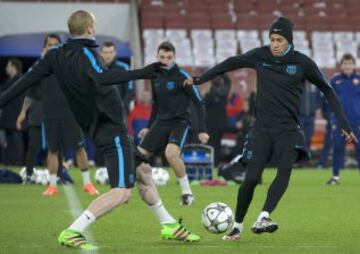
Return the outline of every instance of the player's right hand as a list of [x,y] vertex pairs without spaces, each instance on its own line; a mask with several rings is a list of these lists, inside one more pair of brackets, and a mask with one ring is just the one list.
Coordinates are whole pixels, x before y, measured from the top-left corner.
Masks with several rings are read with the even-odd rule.
[[139,132],[138,137],[142,139],[145,137],[149,130],[148,128],[144,128]]
[[26,117],[26,114],[25,113],[21,111],[18,117],[16,122],[16,126],[17,130],[21,130],[22,128],[22,124],[24,121]]
[[348,142],[351,142],[356,141],[354,142],[359,143],[358,140],[353,131],[350,132],[350,133],[346,131],[343,128],[342,130],[342,134],[340,134],[346,138],[344,139]]

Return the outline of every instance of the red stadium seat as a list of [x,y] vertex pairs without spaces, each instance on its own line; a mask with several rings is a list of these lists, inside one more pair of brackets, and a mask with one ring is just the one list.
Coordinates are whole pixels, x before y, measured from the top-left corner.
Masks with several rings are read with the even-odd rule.
[[252,12],[255,12],[255,7],[256,7],[253,2],[240,0],[235,0],[235,9],[236,13],[241,14],[248,14]]
[[195,20],[187,19],[187,28],[190,29],[211,29],[211,25],[210,21],[200,20]]
[[141,22],[142,29],[153,28],[164,28],[164,23],[162,18],[157,19],[143,20]]
[[307,18],[301,17],[297,16],[299,17],[290,17],[292,22],[293,22],[294,26],[294,29],[299,30],[307,30],[306,19]]
[[156,12],[152,11],[147,11],[149,12],[142,12],[141,15],[141,19],[149,20],[152,19],[158,19],[162,17],[163,15],[162,16],[162,11],[154,11]]
[[268,30],[271,24],[277,17],[272,15],[261,15],[257,17],[258,27],[261,30]]
[[229,13],[229,8],[227,4],[219,3],[215,4],[211,4],[209,7],[209,12],[212,15],[218,13],[222,13],[226,14]]
[[330,23],[329,27],[331,31],[353,31],[354,29],[354,25],[347,21],[338,21],[336,22],[330,22]]
[[164,4],[164,11],[167,12],[181,12],[181,9],[183,9],[182,6],[181,6],[177,3],[168,3]]
[[307,16],[305,19],[307,30],[312,31],[325,31],[329,30],[329,25],[326,18],[322,17],[315,15],[317,16]]
[[274,11],[281,9],[276,5],[270,2],[267,2],[267,4],[259,4],[256,9],[257,13],[260,15],[270,15],[274,13]]
[[209,8],[207,4],[201,2],[197,2],[193,4],[186,4],[185,7],[187,12],[190,13],[194,12],[197,13],[203,13],[208,14],[209,12]]
[[165,28],[168,29],[186,28],[187,26],[186,20],[183,18],[179,18],[179,16],[175,17],[167,17],[165,20]]
[[236,23],[232,22],[229,15],[214,15],[212,16],[211,17],[211,21],[212,27],[214,30],[219,29],[235,29],[236,27]]
[[236,23],[237,29],[242,30],[251,30],[258,29],[258,24],[257,20],[258,16],[254,15],[237,15],[237,18]]

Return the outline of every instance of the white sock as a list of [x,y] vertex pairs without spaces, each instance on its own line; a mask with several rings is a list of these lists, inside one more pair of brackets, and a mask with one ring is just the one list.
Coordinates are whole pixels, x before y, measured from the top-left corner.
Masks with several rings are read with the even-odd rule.
[[192,194],[192,193],[189,182],[187,175],[186,174],[183,178],[179,178],[177,179],[181,188],[182,192],[182,194]]
[[243,230],[243,223],[234,222],[233,228],[237,228],[241,233]]
[[89,183],[90,183],[90,174],[89,170],[85,170],[87,171],[82,171],[83,183],[85,185]]
[[92,223],[95,222],[96,218],[94,215],[94,214],[87,210],[85,210],[69,227],[69,229],[77,231],[81,233],[83,233],[88,226]]
[[160,200],[155,205],[149,206],[153,213],[158,219],[161,225],[166,224],[171,224],[176,223],[176,220],[169,214]]
[[50,185],[55,186],[57,186],[57,175],[55,174],[50,174],[49,179],[49,181]]
[[339,176],[334,176],[332,177],[333,179],[338,181],[340,178]]
[[262,211],[259,216],[257,220],[258,221],[259,221],[263,218],[265,217],[266,218],[270,217],[269,216],[269,212],[265,211]]

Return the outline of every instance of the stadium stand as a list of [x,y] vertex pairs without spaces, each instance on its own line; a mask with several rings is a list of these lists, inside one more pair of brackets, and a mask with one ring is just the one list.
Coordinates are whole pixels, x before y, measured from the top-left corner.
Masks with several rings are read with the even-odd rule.
[[[313,57],[322,68],[334,68],[337,60],[344,53],[351,53],[358,57],[359,33],[355,36],[354,31],[360,27],[360,19],[357,14],[360,10],[358,1],[346,0],[341,1],[307,0],[293,0],[285,1],[277,0],[261,1],[223,0],[219,1],[207,0],[160,1],[150,0],[142,0],[141,5],[141,18],[145,48],[150,47],[147,35],[149,29],[161,29],[165,30],[176,29],[184,29],[181,33],[182,39],[190,39],[190,50],[193,60],[187,62],[198,67],[208,67],[222,60],[235,52],[244,52],[255,46],[259,46],[268,43],[267,29],[270,23],[275,17],[283,15],[290,17],[295,24],[295,35],[294,42],[298,50]],[[234,45],[232,31],[237,32],[238,45]],[[175,35],[172,37],[165,37],[173,41],[181,39]],[[189,50],[187,41],[184,49],[188,56]],[[201,42],[202,50],[199,51],[199,39]],[[156,42],[163,39],[160,34]],[[202,37],[194,34],[203,34]],[[190,30],[195,29],[195,33]]]
[[[142,0],[140,7],[141,21],[145,51],[145,62],[148,63],[154,60],[154,47],[161,41],[166,39],[176,43],[179,64],[187,66],[194,72],[199,72],[238,53],[243,53],[255,47],[268,44],[268,26],[277,16],[287,16],[295,23],[294,43],[297,50],[313,58],[329,78],[335,71],[336,64],[344,53],[350,53],[359,59],[360,32],[355,32],[360,30],[360,6],[358,0],[269,0],[265,1],[255,0],[246,1],[240,0],[181,0],[177,1],[165,0]],[[243,96],[247,97],[254,85],[255,73],[248,70],[245,70],[231,74],[232,83],[243,87]],[[317,130],[314,139],[315,146],[321,146],[322,139],[318,139],[320,135]],[[168,34],[164,38],[163,33]],[[360,67],[360,61],[356,61]]]

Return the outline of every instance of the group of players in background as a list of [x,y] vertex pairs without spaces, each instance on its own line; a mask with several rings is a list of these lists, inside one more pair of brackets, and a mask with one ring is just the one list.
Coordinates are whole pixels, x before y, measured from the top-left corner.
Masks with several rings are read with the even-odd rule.
[[[257,71],[257,91],[254,120],[246,137],[241,161],[247,168],[246,178],[239,188],[234,226],[230,232],[223,237],[224,240],[239,240],[243,232],[243,221],[253,197],[254,190],[267,163],[271,160],[276,162],[277,174],[269,188],[264,206],[252,228],[253,233],[275,232],[279,226],[269,218],[286,190],[294,163],[309,158],[310,154],[298,122],[300,102],[305,80],[309,81],[323,92],[336,117],[336,127],[344,145],[346,140],[357,142],[358,126],[353,121],[349,122],[334,90],[317,66],[310,58],[295,50],[293,44],[293,25],[290,20],[280,17],[271,24],[269,32],[270,45],[255,49],[240,55],[229,58],[209,70],[199,77],[192,77],[175,63],[176,50],[171,43],[165,42],[159,45],[157,55],[159,61],[137,70],[127,70],[114,59],[108,61],[105,52],[115,50],[115,46],[110,43],[103,44],[101,50],[105,64],[102,65],[96,50],[96,20],[92,13],[80,10],[71,14],[68,20],[69,32],[71,36],[67,42],[62,45],[57,35],[50,35],[45,39],[43,57],[9,89],[0,96],[0,107],[4,106],[23,92],[28,91],[19,120],[19,127],[24,118],[25,112],[31,108],[38,97],[42,97],[43,113],[47,132],[46,137],[49,146],[48,163],[50,172],[56,173],[59,165],[58,156],[62,149],[69,147],[77,149],[77,161],[83,175],[84,183],[84,190],[93,195],[99,194],[89,180],[87,159],[81,143],[84,132],[92,139],[95,145],[103,154],[108,172],[111,190],[95,199],[83,213],[66,229],[62,231],[58,238],[59,243],[68,247],[94,250],[98,247],[88,242],[82,233],[88,226],[118,206],[128,201],[131,195],[131,190],[135,183],[143,200],[149,207],[161,224],[161,235],[162,239],[196,242],[200,240],[199,236],[191,232],[169,214],[161,200],[151,177],[151,168],[148,162],[149,156],[157,150],[163,151],[177,178],[181,189],[180,201],[182,205],[191,205],[194,199],[181,157],[181,152],[186,140],[191,123],[188,108],[191,100],[195,103],[200,122],[204,123],[203,101],[196,87],[224,73],[242,68],[251,68]],[[135,79],[150,79],[154,101],[149,126],[140,132],[141,142],[137,148],[128,135],[124,122],[123,103],[118,89],[113,85],[132,87]],[[44,105],[49,94],[45,89],[56,89],[51,86],[56,86],[66,105],[60,108],[68,107],[69,119],[53,119],[55,114],[44,112],[57,107]],[[205,144],[209,138],[204,125],[200,124],[198,139]],[[55,178],[50,178],[50,184],[44,194],[49,196],[57,193]],[[348,78],[355,84],[355,73],[345,73],[343,79]],[[69,128],[67,124],[72,125],[73,136],[67,138]],[[27,171],[30,177],[33,163],[29,162],[30,167]],[[38,129],[34,130],[32,135],[38,138]],[[354,63],[353,59],[344,58],[342,64],[350,60]],[[336,85],[342,83],[335,80]]]

